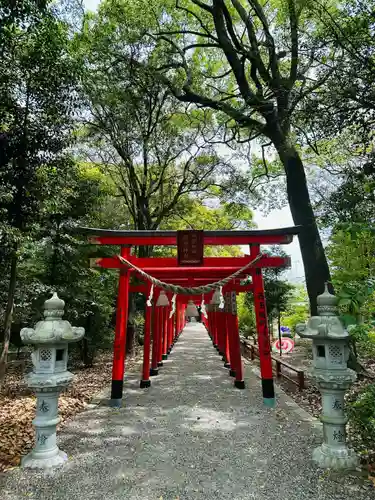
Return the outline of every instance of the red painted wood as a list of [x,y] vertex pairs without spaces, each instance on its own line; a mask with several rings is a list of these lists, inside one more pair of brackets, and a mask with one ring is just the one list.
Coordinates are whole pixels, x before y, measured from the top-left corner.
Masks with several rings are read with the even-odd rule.
[[[125,367],[126,339],[126,332],[128,317],[129,293],[129,272],[122,270],[120,274],[117,304],[116,324],[113,351],[112,382],[112,388],[111,399],[121,399],[122,395],[116,393],[115,386],[122,382],[124,377]],[[123,247],[121,250],[121,255],[126,258],[129,258],[130,254],[130,248]]]
[[163,311],[163,355],[167,355],[168,347],[168,322],[169,306],[164,306],[162,307]]
[[176,306],[175,319],[173,335],[173,340],[175,340],[178,335],[179,331],[179,321],[180,309],[180,305],[178,297],[177,296],[176,302]]
[[233,319],[231,314],[228,314],[227,321],[228,338],[229,342],[230,362],[230,369],[236,372],[237,367],[237,363],[238,361],[235,355],[234,333],[233,328]]
[[212,312],[208,312],[208,323],[209,331],[212,342],[213,342],[213,333],[212,316]]
[[233,340],[233,347],[235,362],[235,377],[236,381],[243,381],[243,362],[241,352],[241,346],[239,333],[238,316],[232,314],[231,317],[232,332]]
[[158,369],[158,356],[159,348],[158,350],[159,340],[159,312],[160,308],[155,306],[155,304],[159,294],[159,290],[156,290],[154,293],[153,317],[153,321],[152,342],[152,368],[154,371]]
[[230,330],[230,326],[229,317],[228,319],[229,314],[226,312],[223,313],[224,317],[223,326],[224,333],[225,349],[224,351],[225,355],[226,363],[231,363],[230,349],[229,340]]
[[212,314],[213,316],[213,327],[214,345],[218,347],[219,347],[218,330],[218,320],[217,316],[218,314],[216,310],[214,310]]
[[225,318],[225,314],[223,310],[219,310],[218,314],[219,322],[218,320],[219,332],[219,341],[220,351],[224,356],[225,354],[225,329],[226,325]]
[[177,231],[177,242],[178,264],[181,266],[190,265],[199,266],[203,266],[204,252],[204,234],[203,230],[183,230],[181,231]]
[[[233,231],[233,235],[227,236],[218,236],[204,235],[204,245],[214,246],[219,245],[237,245],[260,244],[266,245],[279,244],[287,244],[291,242],[293,237],[289,235],[273,235],[265,234],[247,235],[243,236],[237,235]],[[89,238],[89,242],[93,244],[110,245],[122,245],[145,246],[177,246],[177,236],[146,236],[139,234],[140,235],[122,236],[95,236]]]
[[[248,292],[253,290],[253,284],[245,285],[235,285],[231,286],[229,284],[225,287],[223,287],[223,293],[226,289],[228,290],[232,290],[238,293]],[[147,298],[149,293],[147,289],[147,285],[130,285],[130,293],[142,293],[147,295]],[[212,283],[212,280],[205,280],[204,284],[199,282],[195,285],[193,284],[192,286],[199,286],[206,285]],[[172,282],[175,284],[179,284],[183,286],[187,286],[186,284],[177,282]],[[196,299],[195,295],[192,300]],[[167,283],[171,283],[170,281]]]
[[164,310],[163,312],[164,306],[156,306],[159,310],[159,324],[158,328],[159,332],[158,355],[158,363],[162,362],[163,349],[164,339]]
[[[152,270],[155,272],[169,270],[176,273],[180,276],[185,276],[187,272],[197,271],[214,272],[218,270],[225,272],[233,272],[249,263],[253,258],[248,255],[243,257],[210,257],[204,259],[203,267],[191,266],[182,267],[178,265],[177,259],[166,257],[159,257],[143,258],[131,257],[127,260],[144,271],[149,272]],[[285,257],[272,256],[268,257],[264,257],[254,265],[256,267],[286,267],[290,266],[290,257]],[[117,257],[103,257],[89,260],[91,267],[114,268],[127,268],[127,265],[121,263]]]
[[171,318],[169,318],[169,316],[171,312],[171,307],[168,312],[168,349],[171,349],[173,341],[174,324],[175,314],[175,312]]
[[[142,381],[149,381],[150,371],[150,358],[151,336],[151,329],[152,311],[152,307],[148,307],[146,304],[145,314],[144,335],[143,360],[143,364]],[[147,288],[147,294],[149,294],[151,289],[151,284],[149,284]]]
[[[262,379],[272,379],[273,377],[272,367],[271,350],[269,335],[264,285],[261,269],[252,271],[252,279],[254,287],[254,302],[257,326],[260,367],[261,375]],[[255,256],[259,250],[259,246],[251,247],[252,254]]]

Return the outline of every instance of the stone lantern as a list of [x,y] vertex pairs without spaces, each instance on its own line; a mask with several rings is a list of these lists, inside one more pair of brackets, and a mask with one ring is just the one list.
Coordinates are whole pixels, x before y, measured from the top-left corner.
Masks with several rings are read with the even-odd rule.
[[56,446],[56,427],[60,420],[58,413],[58,398],[61,391],[66,388],[74,376],[67,371],[68,351],[68,343],[80,341],[84,335],[84,328],[72,327],[69,322],[62,319],[65,303],[54,293],[51,299],[45,301],[44,308],[44,321],[39,321],[34,328],[25,328],[21,329],[21,338],[24,343],[34,345],[34,350],[32,354],[33,371],[26,376],[27,385],[36,392],[37,399],[36,406],[36,417],[33,421],[36,432],[36,441],[34,449],[21,460],[21,467],[45,469],[62,464],[67,459],[67,455]]
[[344,412],[344,399],[345,393],[356,378],[355,372],[347,367],[347,363],[349,356],[349,334],[344,328],[338,316],[337,299],[334,295],[330,294],[326,284],[324,293],[317,298],[319,316],[314,316],[309,319],[307,325],[301,324],[296,327],[297,332],[301,337],[313,339],[313,361],[312,378],[317,384],[322,396],[322,413],[320,418],[323,424],[323,444],[313,451],[313,461],[319,466],[325,468],[340,469],[355,468],[359,462],[353,450],[349,449],[346,444],[346,428],[347,418]]
[[197,308],[193,301],[191,300],[189,300],[185,312],[185,317],[188,318],[192,318],[194,322],[195,321],[197,320],[195,318],[199,317],[199,313]]

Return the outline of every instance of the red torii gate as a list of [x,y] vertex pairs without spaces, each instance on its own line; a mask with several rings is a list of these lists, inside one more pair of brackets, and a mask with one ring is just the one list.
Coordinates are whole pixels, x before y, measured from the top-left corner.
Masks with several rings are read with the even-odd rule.
[[[250,256],[236,257],[204,257],[202,266],[188,267],[179,266],[177,257],[158,257],[142,258],[131,255],[131,246],[177,246],[177,231],[130,231],[81,228],[78,230],[89,237],[89,242],[93,244],[121,246],[121,256],[134,265],[155,278],[168,282],[191,287],[191,283],[207,284],[217,281],[230,275],[250,262],[260,254],[260,244],[288,244],[293,240],[293,236],[299,233],[300,227],[293,227],[273,230],[227,231],[203,231],[203,245],[250,245]],[[133,291],[149,292],[151,285],[138,285],[130,288],[130,277],[133,270],[121,263],[117,256],[92,259],[91,265],[107,268],[116,268],[120,270],[112,378],[111,403],[120,406],[122,399],[125,364],[126,330],[128,315],[129,293]],[[275,400],[270,343],[263,280],[261,269],[265,267],[290,267],[290,258],[264,256],[242,276],[251,275],[257,326],[263,398],[265,405],[273,406]],[[141,383],[141,388],[150,386],[147,368],[149,362],[150,348],[149,339],[145,348],[144,355],[143,377]],[[156,313],[154,319],[153,357],[151,374],[157,373],[156,362],[160,364],[161,360],[157,360],[155,329],[157,330]],[[151,308],[147,306],[145,322],[145,338],[151,339]],[[176,315],[175,335],[173,341],[181,332],[183,326],[179,317],[181,310]],[[208,328],[211,336],[215,327],[214,313],[209,321]],[[232,285],[234,291],[240,291],[237,285]],[[226,352],[220,351],[226,360]],[[181,297],[177,303],[182,303]],[[219,348],[227,347],[222,344]],[[226,290],[232,291],[230,287]]]
[[[141,388],[150,386],[149,376],[153,376],[158,374],[158,369],[171,352],[174,345],[178,338],[185,323],[183,319],[185,307],[189,301],[193,300],[197,304],[202,300],[200,296],[198,301],[196,296],[182,295],[177,297],[175,315],[171,318],[169,314],[171,310],[171,305],[163,307],[154,304],[153,312],[154,316],[152,365],[150,370],[151,308],[147,308],[145,322],[144,353],[143,361],[142,378],[140,385]],[[228,342],[225,343],[224,334],[220,340],[224,340],[219,346],[215,345],[223,359],[227,368],[231,368],[231,375],[235,377],[235,386],[240,388],[244,387],[239,338],[238,339],[238,346],[231,345],[232,352],[237,347],[236,355],[232,356],[232,364],[230,364],[229,347]],[[228,284],[223,290],[229,289],[235,293],[239,291],[243,292],[252,290],[252,285]],[[181,280],[169,280],[170,283],[186,286]],[[146,292],[146,287],[144,285],[134,287],[137,291]],[[203,294],[205,301],[209,300],[213,294],[213,292],[207,294]],[[189,284],[189,287],[197,284],[202,285],[201,279],[195,283]],[[203,321],[209,333],[210,331],[207,322]],[[167,295],[170,301],[172,294],[170,291]],[[147,286],[147,294],[150,290],[150,286]],[[209,284],[209,280],[205,280],[205,284]],[[209,334],[212,340],[213,335]],[[225,326],[225,322],[220,324]]]

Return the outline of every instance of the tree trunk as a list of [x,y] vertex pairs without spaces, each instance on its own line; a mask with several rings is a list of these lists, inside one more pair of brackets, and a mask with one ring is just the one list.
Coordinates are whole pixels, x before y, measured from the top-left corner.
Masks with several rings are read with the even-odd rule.
[[270,338],[272,341],[273,337],[273,319],[270,318],[268,321],[268,325]]
[[93,366],[94,362],[95,354],[95,350],[91,345],[90,347],[89,339],[85,337],[84,337],[80,343],[79,347],[80,349],[80,356],[85,368],[89,368]]
[[10,339],[11,333],[11,327],[13,318],[14,300],[16,284],[17,260],[17,249],[15,248],[12,254],[11,260],[10,279],[8,293],[8,297],[4,320],[4,334],[2,351],[0,357],[0,386],[4,379],[6,371],[7,363],[7,359],[9,348]]
[[127,327],[127,332],[126,349],[126,353],[127,357],[133,357],[135,353],[135,340],[136,332],[135,325],[132,323],[128,322]]
[[[317,315],[317,296],[323,292],[325,282],[330,281],[330,274],[328,265],[313,211],[311,204],[303,163],[297,151],[294,146],[288,144],[286,139],[277,138],[274,142],[286,174],[288,200],[294,224],[301,227],[301,231],[299,235],[299,242],[305,271],[307,291],[309,296],[311,315]],[[332,289],[330,285],[331,293]]]

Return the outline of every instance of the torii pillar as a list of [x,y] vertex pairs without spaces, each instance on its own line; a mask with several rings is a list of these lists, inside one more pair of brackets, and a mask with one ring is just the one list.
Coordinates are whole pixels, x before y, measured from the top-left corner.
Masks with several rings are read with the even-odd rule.
[[[261,268],[250,269],[254,288],[254,302],[257,326],[259,354],[261,377],[262,385],[263,401],[266,406],[275,407],[275,393],[272,367],[271,348],[269,334],[265,295],[263,278]],[[250,245],[250,254],[253,259],[260,253],[260,245]]]
[[[115,336],[113,350],[113,356],[112,379],[110,405],[118,407],[122,406],[123,383],[125,368],[126,340],[126,334],[128,318],[130,273],[127,269],[121,269],[120,272],[117,305]],[[121,249],[121,256],[127,259],[130,257],[130,247],[123,246]]]

